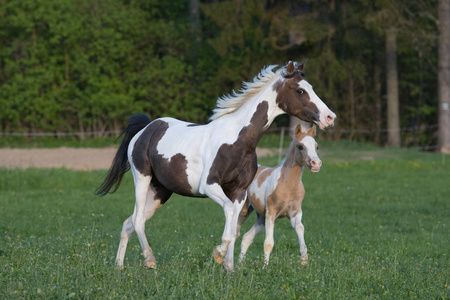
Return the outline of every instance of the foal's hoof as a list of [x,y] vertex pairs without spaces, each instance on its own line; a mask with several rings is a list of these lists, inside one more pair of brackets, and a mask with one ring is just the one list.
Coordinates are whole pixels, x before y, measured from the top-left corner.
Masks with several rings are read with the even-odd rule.
[[223,257],[220,252],[216,247],[213,252],[213,257],[214,259],[218,264],[222,264],[224,259],[224,255]]
[[157,265],[155,261],[146,261],[144,265],[145,265],[145,267],[152,269],[156,269],[157,267]]
[[235,271],[233,266],[229,266],[224,264],[224,269],[229,273],[235,273]]

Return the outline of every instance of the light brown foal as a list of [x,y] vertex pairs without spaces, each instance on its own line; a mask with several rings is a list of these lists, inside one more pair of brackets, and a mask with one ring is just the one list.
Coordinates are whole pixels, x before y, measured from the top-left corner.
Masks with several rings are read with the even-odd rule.
[[302,223],[302,211],[301,207],[305,192],[304,186],[302,182],[302,173],[305,166],[313,172],[319,172],[322,163],[316,152],[318,146],[314,138],[316,132],[314,124],[308,129],[304,123],[303,128],[300,123],[295,129],[295,135],[285,158],[281,164],[272,168],[259,166],[257,173],[253,181],[248,188],[247,200],[240,214],[238,224],[238,229],[242,225],[252,211],[255,210],[257,214],[257,220],[253,227],[243,236],[239,262],[243,260],[248,249],[257,234],[261,232],[265,229],[264,253],[265,265],[269,264],[269,259],[274,243],[273,233],[275,220],[279,218],[286,217],[290,219],[292,225],[298,236],[300,246],[301,264],[308,264],[307,249],[304,238],[304,227]]

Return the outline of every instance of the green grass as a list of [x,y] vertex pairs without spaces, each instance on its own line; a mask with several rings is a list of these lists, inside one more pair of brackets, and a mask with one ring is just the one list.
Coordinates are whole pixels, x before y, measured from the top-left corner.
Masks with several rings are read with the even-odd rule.
[[[127,251],[124,270],[116,270],[114,263],[122,223],[131,213],[134,205],[132,180],[129,173],[117,193],[101,198],[91,194],[101,181],[104,171],[78,172],[62,169],[0,170],[0,293],[3,299],[37,298],[42,299],[145,299],[150,298],[171,299],[367,299],[450,299],[449,232],[449,163],[441,155],[405,150],[365,148],[332,144],[322,146],[320,154],[324,163],[320,173],[306,172],[303,179],[306,189],[303,220],[310,261],[308,266],[301,266],[296,236],[287,219],[280,219],[275,226],[275,244],[269,267],[263,269],[263,233],[256,238],[243,265],[236,264],[236,273],[229,274],[212,261],[212,248],[220,242],[224,221],[222,209],[211,200],[173,196],[147,224],[147,235],[158,262],[158,271],[144,268],[139,244],[135,235],[131,238]],[[263,165],[274,165],[278,157],[269,157],[259,160]],[[242,229],[241,234],[250,228],[256,217],[252,215]],[[235,257],[239,252],[240,238],[237,243]]]

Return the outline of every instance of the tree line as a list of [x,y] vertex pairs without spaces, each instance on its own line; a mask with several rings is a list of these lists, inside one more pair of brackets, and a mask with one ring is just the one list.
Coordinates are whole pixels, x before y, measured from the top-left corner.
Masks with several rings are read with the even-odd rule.
[[[242,86],[242,81],[249,81],[265,66],[272,64],[284,65],[290,60],[302,61],[308,59],[305,69],[308,81],[313,84],[316,92],[338,116],[337,129],[326,136],[335,139],[369,140],[380,144],[403,145],[436,145],[438,136],[437,131],[439,108],[438,90],[439,24],[438,1],[415,0],[337,1],[314,0],[296,1],[251,0],[241,1],[157,0],[147,1],[125,0],[12,0],[0,2],[0,132],[79,132],[81,139],[86,132],[95,132],[100,136],[111,130],[118,130],[126,124],[128,116],[136,112],[145,112],[153,118],[168,116],[199,123],[206,123],[218,97]],[[287,125],[288,118],[279,118],[275,125]]]

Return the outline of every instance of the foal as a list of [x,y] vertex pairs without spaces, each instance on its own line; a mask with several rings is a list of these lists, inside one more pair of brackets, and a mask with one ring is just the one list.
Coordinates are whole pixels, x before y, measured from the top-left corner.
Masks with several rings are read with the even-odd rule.
[[301,205],[305,194],[305,190],[301,178],[305,166],[313,172],[319,172],[322,163],[316,152],[318,146],[313,137],[316,133],[314,125],[309,129],[303,128],[300,123],[295,129],[295,135],[285,159],[280,165],[272,168],[259,166],[257,173],[251,184],[248,188],[247,200],[239,216],[238,229],[242,225],[252,211],[255,210],[257,214],[257,219],[255,224],[244,236],[242,240],[240,257],[239,261],[242,262],[248,249],[256,235],[263,231],[265,226],[266,234],[264,244],[264,251],[265,265],[269,264],[269,259],[274,243],[273,233],[275,220],[282,217],[288,217],[298,236],[300,246],[301,262],[304,265],[308,263],[307,250],[304,238],[304,227],[301,221],[302,217]]

